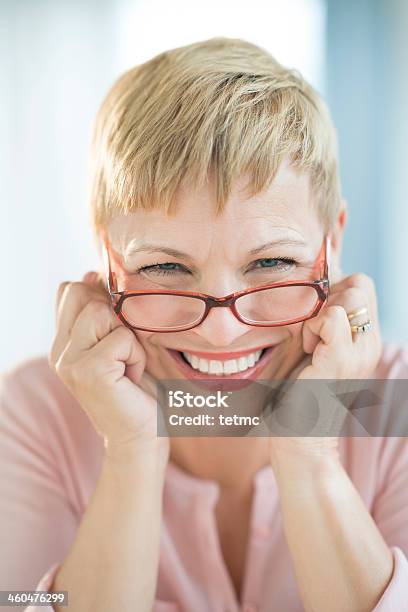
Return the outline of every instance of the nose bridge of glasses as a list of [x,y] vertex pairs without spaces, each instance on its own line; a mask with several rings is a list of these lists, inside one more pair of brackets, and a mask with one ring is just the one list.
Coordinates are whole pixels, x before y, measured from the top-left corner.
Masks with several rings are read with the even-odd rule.
[[211,308],[223,307],[227,307],[231,305],[234,301],[234,296],[235,294],[231,295],[218,298],[209,295],[206,299],[207,306]]
[[[248,327],[238,318],[234,309],[225,308],[232,305],[234,300],[234,296],[227,296],[220,298],[216,298],[209,296],[206,299],[206,311],[203,315],[200,322],[200,333],[209,340],[217,337],[217,343],[221,346],[227,346],[246,331]],[[215,314],[214,308],[224,307],[224,310],[219,311]]]

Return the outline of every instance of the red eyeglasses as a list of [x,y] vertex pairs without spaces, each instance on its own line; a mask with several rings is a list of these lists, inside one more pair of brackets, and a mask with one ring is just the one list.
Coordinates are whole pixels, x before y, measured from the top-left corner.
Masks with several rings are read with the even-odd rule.
[[317,279],[312,281],[296,280],[284,282],[276,282],[235,292],[219,298],[207,294],[189,291],[169,290],[154,291],[150,290],[130,290],[118,291],[116,277],[111,268],[111,257],[115,258],[115,264],[123,271],[118,255],[113,254],[106,235],[103,239],[103,250],[107,274],[107,285],[115,314],[130,329],[163,333],[182,331],[196,327],[203,322],[212,308],[221,307],[228,307],[239,321],[247,325],[263,327],[273,327],[294,324],[316,316],[326,302],[329,294],[329,276],[330,234],[326,234],[320,251],[312,271]]

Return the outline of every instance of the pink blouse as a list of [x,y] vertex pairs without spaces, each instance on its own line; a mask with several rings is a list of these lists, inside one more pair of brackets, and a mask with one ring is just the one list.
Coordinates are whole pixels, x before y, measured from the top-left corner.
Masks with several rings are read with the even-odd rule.
[[[47,590],[69,549],[98,479],[103,457],[103,444],[85,413],[48,364],[45,356],[25,361],[3,373],[0,396],[0,590]],[[276,483],[271,466],[263,467],[255,476],[248,552],[241,602],[237,601],[232,582],[223,559],[217,533],[214,509],[219,493],[218,482],[196,478],[169,462],[166,470],[159,570],[154,612],[299,612],[303,609],[283,531]],[[341,461],[392,551],[394,562],[392,578],[373,612],[402,612],[408,608],[408,443],[404,437],[340,437]],[[408,378],[408,347],[384,345],[382,358],[372,378]],[[25,612],[52,612],[53,607],[31,606]],[[12,612],[19,608],[9,606],[0,609]]]

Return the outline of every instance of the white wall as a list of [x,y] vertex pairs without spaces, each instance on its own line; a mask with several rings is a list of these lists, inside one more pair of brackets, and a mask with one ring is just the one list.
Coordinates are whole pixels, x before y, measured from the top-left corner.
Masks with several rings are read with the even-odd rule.
[[124,70],[165,49],[218,35],[242,37],[266,47],[282,62],[300,69],[320,91],[324,91],[324,3],[319,0],[254,0],[250,2],[209,0],[201,5],[185,0],[148,0],[139,2],[91,0],[34,1],[4,0],[0,3],[0,82],[2,94],[0,105],[0,154],[2,178],[0,259],[3,295],[0,305],[1,326],[0,339],[0,370],[30,356],[48,352],[54,332],[54,297],[58,284],[65,280],[79,280],[86,270],[95,269],[97,262],[88,219],[86,192],[88,146],[92,121],[101,99],[116,77]]

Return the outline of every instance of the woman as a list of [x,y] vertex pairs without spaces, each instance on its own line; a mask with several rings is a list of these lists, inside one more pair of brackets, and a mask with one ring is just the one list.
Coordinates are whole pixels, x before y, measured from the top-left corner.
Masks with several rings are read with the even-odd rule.
[[[343,275],[339,266],[346,213],[339,187],[335,133],[325,104],[297,72],[285,69],[263,50],[245,41],[218,38],[171,50],[127,72],[113,85],[98,114],[94,139],[91,208],[96,237],[105,254],[104,267],[76,282],[61,283],[56,300],[56,334],[49,356],[24,363],[5,374],[2,389],[2,543],[1,589],[68,591],[69,608],[76,612],[117,610],[206,612],[403,610],[408,609],[407,446],[404,438],[280,436],[156,436],[157,380],[230,380],[408,378],[408,353],[381,343],[374,284],[365,274]],[[193,293],[220,298],[238,292],[247,298],[204,311],[204,301],[191,298]],[[274,285],[264,301],[247,290]],[[142,293],[117,303],[119,291]],[[57,603],[47,609],[67,609]]]

